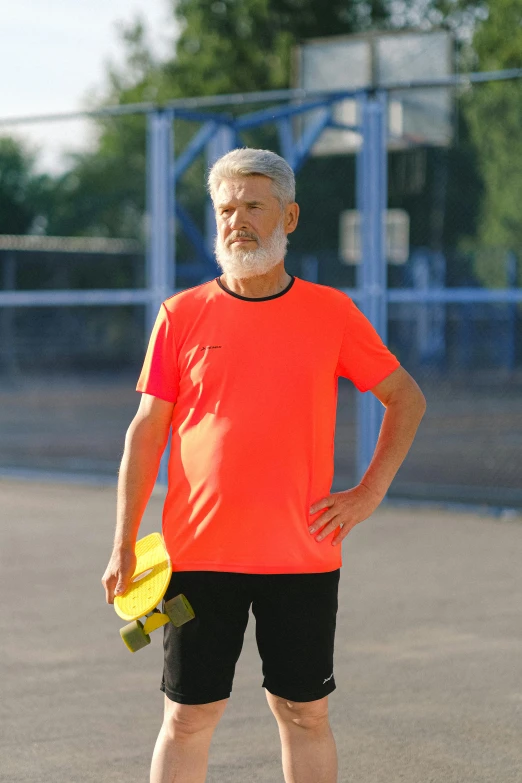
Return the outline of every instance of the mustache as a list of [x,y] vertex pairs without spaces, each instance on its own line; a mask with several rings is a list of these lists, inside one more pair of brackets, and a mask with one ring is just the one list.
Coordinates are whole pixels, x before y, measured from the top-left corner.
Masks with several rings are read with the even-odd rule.
[[252,233],[244,231],[236,231],[226,242],[227,247],[237,239],[241,239],[243,238],[247,239],[251,239],[257,242],[259,242],[258,236]]

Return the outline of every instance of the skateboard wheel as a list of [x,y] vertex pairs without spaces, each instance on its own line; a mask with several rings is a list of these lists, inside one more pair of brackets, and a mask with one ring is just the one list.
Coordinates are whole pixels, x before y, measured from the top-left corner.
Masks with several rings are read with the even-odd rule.
[[187,598],[182,593],[174,598],[171,599],[164,604],[164,613],[168,616],[170,620],[177,628],[195,617],[195,614]]
[[151,643],[150,635],[147,635],[143,630],[143,624],[138,620],[137,620],[120,629],[120,634],[123,641],[127,647],[131,652],[136,652]]

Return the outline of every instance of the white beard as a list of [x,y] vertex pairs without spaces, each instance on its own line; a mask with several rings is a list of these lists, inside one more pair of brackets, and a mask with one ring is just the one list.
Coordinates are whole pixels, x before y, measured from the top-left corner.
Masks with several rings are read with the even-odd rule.
[[288,242],[288,238],[284,231],[282,220],[267,239],[262,243],[258,237],[251,232],[237,231],[238,238],[248,233],[249,238],[255,236],[259,247],[247,251],[240,246],[230,248],[226,247],[218,234],[215,240],[215,255],[219,266],[224,273],[238,279],[254,277],[267,273],[284,259]]

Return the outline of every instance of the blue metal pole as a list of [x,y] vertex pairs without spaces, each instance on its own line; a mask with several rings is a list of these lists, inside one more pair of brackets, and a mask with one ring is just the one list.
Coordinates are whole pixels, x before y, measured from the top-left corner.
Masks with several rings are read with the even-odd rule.
[[[176,163],[174,149],[174,111],[171,110],[165,113],[169,125],[164,130],[165,135],[164,142],[164,151],[166,159],[167,199],[168,226],[167,229],[167,284],[169,297],[176,289],[176,219],[177,213],[176,208],[177,204],[176,193],[176,189],[178,178],[176,175]],[[170,264],[168,261],[170,256]]]
[[217,126],[215,122],[206,122],[193,137],[185,149],[179,156],[176,162],[176,169],[174,175],[177,182],[194,161],[215,132]]
[[[515,368],[516,358],[516,335],[517,313],[517,304],[507,305],[508,309],[507,339],[506,362],[506,366],[509,371],[513,372]],[[507,270],[507,286],[514,289],[517,282],[517,257],[513,251],[509,251],[506,258]]]
[[172,146],[172,112],[155,112],[148,115],[147,154],[147,211],[148,221],[146,266],[147,288],[149,292],[149,304],[147,316],[147,327],[150,332],[162,302],[174,291],[174,204]]
[[[209,168],[221,157],[238,146],[237,141],[237,135],[235,129],[228,125],[221,125],[214,134],[207,144],[207,164]],[[214,244],[216,233],[216,225],[214,211],[210,198],[207,200],[205,220],[207,252],[213,257],[214,255]],[[219,271],[216,265],[216,273]]]
[[[163,301],[173,293],[175,277],[174,222],[175,198],[174,194],[173,137],[173,112],[156,111],[147,116],[147,208],[148,222],[146,268],[147,286],[149,296],[148,301],[146,322],[148,335],[152,329],[155,319]],[[166,485],[168,480],[168,469],[169,441],[160,465],[157,482],[162,485]]]
[[331,120],[331,106],[326,106],[318,111],[318,116],[305,128],[300,137],[296,142],[294,149],[294,159],[293,164],[294,172],[297,173],[305,162],[313,146],[319,138]]
[[[383,340],[386,341],[387,326],[386,279],[387,272],[385,244],[385,213],[387,202],[387,141],[386,100],[383,93],[363,95],[358,103],[359,115],[358,124],[362,132],[362,144],[357,157],[357,204],[361,217],[361,237],[362,259],[358,269],[358,286],[361,293],[361,307]],[[358,394],[357,439],[357,481],[361,480],[372,458],[382,421],[383,406],[371,393]]]
[[292,121],[290,116],[285,116],[275,122],[278,130],[281,155],[289,164],[292,168],[294,167],[295,147],[292,126]]

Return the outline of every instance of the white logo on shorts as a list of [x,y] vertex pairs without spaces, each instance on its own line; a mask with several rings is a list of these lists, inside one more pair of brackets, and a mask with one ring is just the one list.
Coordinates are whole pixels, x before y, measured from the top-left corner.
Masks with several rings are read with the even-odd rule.
[[334,676],[333,673],[329,676],[331,677],[326,678],[323,682],[323,684],[324,684]]

